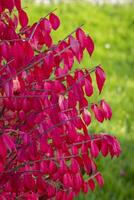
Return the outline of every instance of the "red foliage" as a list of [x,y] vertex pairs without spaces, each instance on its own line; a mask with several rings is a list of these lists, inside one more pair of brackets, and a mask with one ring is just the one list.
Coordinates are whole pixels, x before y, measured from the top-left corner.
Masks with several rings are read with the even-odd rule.
[[[93,103],[88,102],[86,95],[89,97],[93,95],[94,89],[91,74],[95,73],[99,94],[102,91],[106,77],[104,71],[101,66],[82,70],[78,69],[71,71],[75,60],[81,63],[85,48],[91,57],[94,50],[94,45],[93,41],[80,27],[55,45],[51,35],[52,30],[57,30],[60,25],[60,20],[53,12],[49,13],[47,17],[41,18],[39,22],[35,23],[31,26],[28,23],[28,17],[25,11],[22,9],[20,0],[1,0],[0,3],[0,99],[0,199],[36,199],[42,200],[44,199],[71,200],[78,195],[81,190],[86,193],[90,190],[95,190],[95,180],[101,188],[104,184],[104,180],[96,165],[95,160],[101,153],[105,158],[109,153],[112,157],[120,155],[120,145],[116,138],[105,133],[97,134],[91,134],[88,130],[93,118],[92,113],[100,123],[111,118],[112,114],[111,108],[105,100]],[[14,8],[18,10],[18,15],[14,15]]]

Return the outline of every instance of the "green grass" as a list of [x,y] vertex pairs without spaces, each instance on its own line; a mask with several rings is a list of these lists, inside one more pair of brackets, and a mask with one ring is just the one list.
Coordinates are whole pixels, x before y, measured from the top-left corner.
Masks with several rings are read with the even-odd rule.
[[75,3],[66,5],[64,4],[48,6],[44,6],[37,7],[29,5],[27,10],[30,14],[30,21],[32,22],[37,20],[41,17],[46,15],[50,11],[57,7],[56,13],[60,16],[62,25],[58,31],[54,33],[55,42],[63,38],[78,26],[84,23],[84,28],[94,39],[96,48],[92,59],[86,54],[81,66],[84,67],[90,67],[95,65],[101,63],[105,70],[107,75],[107,81],[103,92],[100,97],[96,94],[95,98],[100,99],[105,97],[112,107],[113,109],[113,118],[110,122],[106,122],[101,125],[96,123],[92,125],[91,129],[96,131],[106,131],[117,136],[121,142],[122,150],[122,154],[119,159],[110,160],[110,158],[104,159],[100,158],[98,161],[99,163],[99,167],[104,175],[105,181],[105,186],[101,189],[97,188],[95,193],[90,193],[85,196],[81,195],[78,199],[82,200],[86,199],[97,200],[134,200],[134,191],[132,186],[134,185],[134,162],[133,158],[134,148],[134,108],[133,110],[134,97],[133,93],[134,87],[134,78],[133,80],[134,72],[134,15],[131,14],[134,12],[134,5],[118,6],[105,5],[100,7],[82,3],[73,4]]

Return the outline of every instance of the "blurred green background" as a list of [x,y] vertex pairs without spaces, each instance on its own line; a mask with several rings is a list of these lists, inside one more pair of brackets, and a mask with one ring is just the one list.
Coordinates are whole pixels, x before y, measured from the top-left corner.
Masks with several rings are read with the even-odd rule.
[[105,122],[102,124],[94,123],[90,129],[100,132],[103,131],[116,135],[121,143],[122,149],[122,153],[119,159],[113,159],[107,158],[105,159],[101,157],[97,160],[100,169],[105,179],[105,185],[102,189],[96,188],[95,192],[90,192],[86,195],[81,194],[77,199],[82,200],[86,199],[95,200],[134,200],[134,122],[134,78],[134,8],[134,4],[113,5],[109,4],[100,5],[96,4],[90,4],[83,1],[79,2],[77,0],[71,3],[67,3],[53,4],[35,4],[34,1],[24,1],[24,7],[27,6],[26,10],[29,14],[31,23],[36,21],[41,17],[45,16],[49,12],[56,8],[57,8],[56,13],[61,18],[61,26],[57,32],[54,35],[55,42],[63,38],[78,26],[84,23],[84,28],[89,35],[91,35],[95,43],[95,51],[91,60],[86,53],[82,64],[76,67],[90,67],[95,65],[101,63],[104,68],[107,75],[107,81],[103,92],[99,98],[98,94],[94,97],[100,99],[104,97],[110,104],[113,110],[113,119],[109,122]]

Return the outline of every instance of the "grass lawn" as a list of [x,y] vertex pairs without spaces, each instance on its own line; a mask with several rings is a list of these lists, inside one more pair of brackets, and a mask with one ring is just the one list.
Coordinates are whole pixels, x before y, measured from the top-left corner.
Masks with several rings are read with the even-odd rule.
[[[46,15],[50,11],[57,7],[56,13],[61,17],[62,25],[58,31],[54,33],[55,41],[60,40],[78,26],[84,23],[84,29],[94,38],[96,49],[92,59],[86,54],[81,66],[84,67],[90,67],[95,65],[101,63],[105,70],[107,75],[107,82],[104,90],[100,97],[97,95],[93,98],[98,99],[105,97],[112,107],[113,111],[113,118],[110,122],[106,122],[101,125],[97,123],[95,123],[88,129],[98,131],[106,131],[117,136],[121,142],[122,150],[122,154],[119,159],[110,160],[110,158],[105,159],[105,160],[100,157],[98,160],[100,169],[104,175],[105,181],[105,186],[101,189],[97,188],[96,191],[85,196],[82,195],[76,199],[82,200],[86,199],[95,200],[134,200],[134,190],[132,186],[134,186],[134,161],[133,157],[134,149],[134,110],[133,106],[134,100],[134,48],[134,14],[134,5],[118,6],[107,5],[99,7],[84,3],[74,3],[72,4],[64,4],[48,6],[33,6],[32,4],[28,4],[27,12],[30,12],[30,21],[32,22],[37,20],[41,17]],[[80,67],[77,63],[75,67]]]

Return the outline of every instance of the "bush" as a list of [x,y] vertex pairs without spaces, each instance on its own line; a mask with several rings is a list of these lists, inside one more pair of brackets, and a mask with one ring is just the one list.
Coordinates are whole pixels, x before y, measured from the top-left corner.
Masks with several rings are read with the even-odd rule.
[[[50,32],[57,30],[60,25],[60,21],[53,11],[32,25],[28,25],[28,17],[26,13],[22,8],[19,0],[12,1],[8,0],[0,4],[1,19],[0,48],[0,52],[1,66],[0,71],[1,75],[0,106],[1,115],[0,124],[0,186],[1,198],[14,199],[48,199],[52,198],[59,199],[72,199],[79,194],[81,190],[86,194],[89,189],[93,191],[95,188],[95,180],[101,188],[104,183],[104,179],[95,162],[100,153],[105,157],[109,154],[113,157],[120,155],[120,144],[116,138],[105,133],[95,134],[89,132],[88,127],[90,125],[94,115],[97,121],[101,123],[105,120],[110,120],[112,116],[112,111],[109,105],[104,99],[91,103],[88,102],[87,97],[91,97],[94,93],[94,89],[91,74],[95,73],[96,83],[100,94],[105,82],[106,76],[101,64],[88,69],[71,70],[75,61],[81,63],[85,49],[91,57],[94,50],[94,44],[92,38],[85,33],[80,26],[70,34],[55,45]],[[18,16],[14,14],[15,6],[18,12]]]

